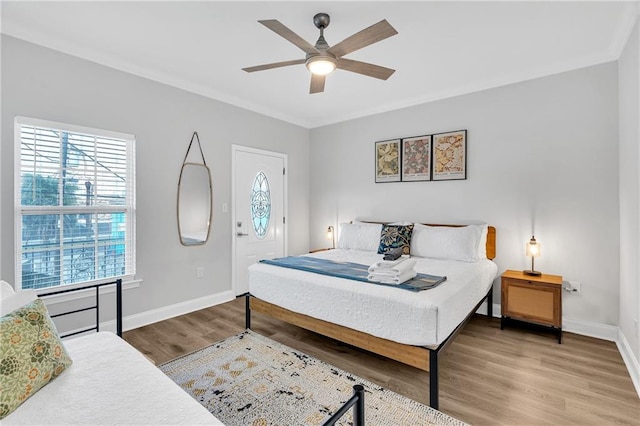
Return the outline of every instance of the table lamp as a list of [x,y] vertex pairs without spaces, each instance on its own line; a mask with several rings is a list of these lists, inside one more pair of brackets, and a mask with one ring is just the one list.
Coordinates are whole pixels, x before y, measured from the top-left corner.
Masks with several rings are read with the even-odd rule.
[[541,247],[533,235],[526,245],[526,256],[531,257],[531,270],[523,270],[524,274],[534,276],[540,276],[542,272],[535,271],[534,266],[534,261],[535,257],[539,257],[541,253]]
[[332,249],[335,249],[334,226],[328,226],[327,230],[326,239],[332,241]]

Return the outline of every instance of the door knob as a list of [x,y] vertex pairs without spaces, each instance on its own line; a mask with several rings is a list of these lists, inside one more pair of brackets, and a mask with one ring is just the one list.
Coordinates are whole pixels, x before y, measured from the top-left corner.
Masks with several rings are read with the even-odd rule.
[[244,236],[248,236],[249,234],[247,233],[237,232],[237,236],[239,237]]

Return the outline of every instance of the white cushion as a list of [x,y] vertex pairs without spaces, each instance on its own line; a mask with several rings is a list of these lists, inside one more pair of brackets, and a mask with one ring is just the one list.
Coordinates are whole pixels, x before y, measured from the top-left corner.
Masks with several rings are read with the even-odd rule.
[[482,226],[471,225],[460,227],[428,226],[415,223],[411,243],[411,254],[416,256],[470,262],[477,262],[479,259],[479,249],[482,232]]
[[488,226],[487,224],[484,224],[480,225],[470,225],[480,228],[481,231],[479,244],[478,251],[478,255],[479,259],[487,259],[486,245],[487,241],[488,231]]
[[15,294],[15,292],[12,286],[7,282],[3,280],[0,280],[0,300],[1,300],[11,295]]
[[340,230],[337,247],[341,249],[351,249],[369,251],[377,251],[380,244],[380,236],[382,228],[382,224],[356,223],[342,223],[340,226]]
[[37,294],[35,290],[23,290],[0,299],[0,316],[4,316],[25,305],[37,299]]

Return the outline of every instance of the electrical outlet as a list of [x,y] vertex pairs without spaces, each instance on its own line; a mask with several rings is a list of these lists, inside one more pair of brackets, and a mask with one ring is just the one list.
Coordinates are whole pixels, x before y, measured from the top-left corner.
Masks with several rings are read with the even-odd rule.
[[568,281],[570,285],[572,288],[572,292],[575,293],[581,293],[582,289],[582,285],[581,282],[577,281]]
[[204,271],[202,266],[196,268],[196,278],[199,279],[203,278],[204,276]]

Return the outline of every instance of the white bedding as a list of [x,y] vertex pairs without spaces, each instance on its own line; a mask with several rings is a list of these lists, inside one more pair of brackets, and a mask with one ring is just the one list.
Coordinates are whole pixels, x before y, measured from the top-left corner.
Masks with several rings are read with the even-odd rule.
[[[486,259],[474,263],[414,257],[417,261],[415,269],[419,273],[446,276],[447,280],[434,289],[418,292],[334,277],[260,263],[256,263],[249,268],[249,291],[253,296],[290,310],[357,330],[382,338],[405,344],[434,347],[443,342],[487,293],[497,274],[497,264]],[[308,255],[320,258],[370,265],[383,259],[381,255],[368,251],[335,249]]]
[[162,424],[219,425],[223,424],[164,374],[128,343],[109,332],[101,332],[63,342],[74,362],[68,369],[26,401],[15,411],[2,420],[2,425],[75,425],[158,425]]

